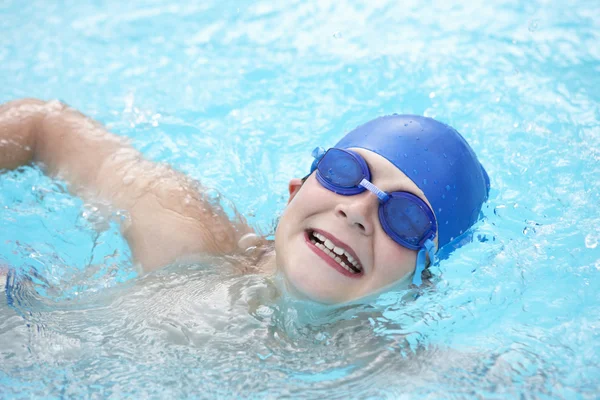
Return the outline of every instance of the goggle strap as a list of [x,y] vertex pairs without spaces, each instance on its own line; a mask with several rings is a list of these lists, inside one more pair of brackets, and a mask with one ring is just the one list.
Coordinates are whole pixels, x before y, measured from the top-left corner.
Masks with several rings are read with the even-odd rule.
[[425,268],[426,258],[426,252],[425,247],[422,247],[419,251],[417,257],[416,266],[412,282],[415,286],[420,287],[422,283],[422,279],[421,275]]
[[322,147],[318,147],[314,148],[311,154],[313,156],[314,160],[311,166],[311,173],[316,169],[318,164],[326,153],[326,150]]
[[431,266],[435,261],[435,245],[432,239],[427,239],[424,243],[423,245],[427,252],[429,257],[430,263]]
[[427,239],[421,248],[418,253],[415,271],[412,283],[419,288],[422,284],[422,272],[424,271],[426,263],[426,256],[428,255],[430,260],[430,264],[433,264],[435,260],[435,245],[431,239]]
[[386,193],[382,191],[365,178],[364,177],[358,185],[368,190],[373,193],[379,198],[380,202],[384,203],[388,200],[390,196]]

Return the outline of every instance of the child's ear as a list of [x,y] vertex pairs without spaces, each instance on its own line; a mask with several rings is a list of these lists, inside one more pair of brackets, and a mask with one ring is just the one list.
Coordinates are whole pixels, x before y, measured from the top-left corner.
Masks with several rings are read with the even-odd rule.
[[303,183],[302,179],[298,178],[295,178],[291,179],[288,185],[289,195],[288,204],[290,203],[292,199],[293,199],[300,189]]

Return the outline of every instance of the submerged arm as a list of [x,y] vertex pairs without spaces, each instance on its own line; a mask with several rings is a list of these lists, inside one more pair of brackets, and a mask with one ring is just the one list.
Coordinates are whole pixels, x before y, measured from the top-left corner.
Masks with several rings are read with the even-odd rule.
[[235,251],[239,237],[252,230],[244,223],[234,225],[220,207],[214,205],[205,197],[199,184],[167,166],[147,160],[123,138],[110,133],[99,123],[57,101],[48,102],[32,99],[24,99],[0,105],[0,169],[11,169],[35,161],[50,175],[66,180],[71,191],[87,200],[110,204],[111,208],[129,212],[131,223],[123,227],[123,232],[130,246],[134,258],[146,270],[152,270],[173,262],[182,257],[203,254],[223,254]]

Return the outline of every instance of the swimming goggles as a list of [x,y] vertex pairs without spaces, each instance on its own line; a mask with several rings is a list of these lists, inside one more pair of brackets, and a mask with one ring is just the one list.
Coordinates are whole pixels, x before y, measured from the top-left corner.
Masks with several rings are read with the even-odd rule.
[[379,219],[382,227],[388,236],[400,245],[412,250],[418,250],[417,263],[412,283],[419,287],[422,283],[421,274],[425,267],[427,253],[432,264],[434,260],[435,246],[433,242],[436,232],[436,223],[434,214],[424,201],[412,193],[399,191],[388,193],[381,190],[370,182],[371,178],[370,171],[365,160],[356,152],[334,148],[327,150],[319,147],[314,150],[312,154],[315,159],[311,167],[311,173],[316,170],[316,178],[323,187],[337,194],[348,196],[356,195],[367,190],[375,194],[379,200]]

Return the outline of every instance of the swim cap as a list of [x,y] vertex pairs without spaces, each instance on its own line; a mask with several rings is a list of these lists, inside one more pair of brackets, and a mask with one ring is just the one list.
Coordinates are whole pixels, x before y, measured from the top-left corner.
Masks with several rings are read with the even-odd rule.
[[437,220],[438,230],[438,248],[442,247],[465,232],[477,221],[482,205],[487,199],[490,185],[487,173],[466,141],[456,130],[449,126],[430,118],[412,115],[391,115],[377,118],[351,131],[338,142],[335,147],[340,149],[361,148],[377,153],[387,159],[411,179],[423,192],[431,205]]

